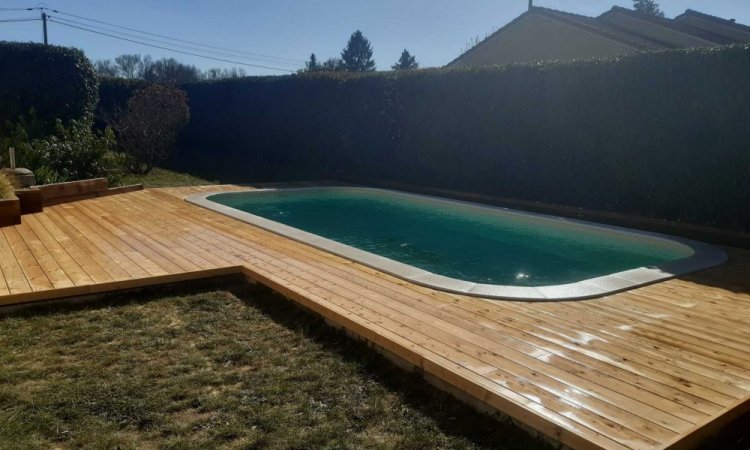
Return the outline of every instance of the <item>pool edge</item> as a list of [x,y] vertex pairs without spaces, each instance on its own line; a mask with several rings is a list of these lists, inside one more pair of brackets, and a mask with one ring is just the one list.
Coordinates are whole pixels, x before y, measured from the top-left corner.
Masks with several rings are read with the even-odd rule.
[[[322,187],[251,189],[231,192],[221,191],[206,192],[187,196],[185,201],[323,251],[345,258],[421,286],[451,293],[493,300],[506,300],[532,302],[547,302],[581,300],[601,297],[633,289],[722,264],[727,261],[727,254],[714,246],[697,241],[653,232],[576,219],[564,218],[551,215],[420,194],[368,187]],[[689,257],[652,267],[641,267],[572,283],[535,287],[483,284],[461,280],[440,275],[338,242],[212,201],[207,198],[219,194],[233,195],[274,191],[301,191],[320,188],[375,191],[456,203],[483,208],[492,209],[595,227],[677,243],[691,248],[694,253]]]

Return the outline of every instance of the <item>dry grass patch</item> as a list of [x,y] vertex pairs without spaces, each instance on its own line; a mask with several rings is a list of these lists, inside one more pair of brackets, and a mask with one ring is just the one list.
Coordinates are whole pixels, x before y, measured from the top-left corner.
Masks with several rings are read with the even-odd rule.
[[149,174],[145,175],[127,173],[123,175],[119,181],[119,185],[143,184],[145,188],[175,187],[176,186],[195,186],[217,184],[219,182],[206,180],[202,178],[188,174],[168,170],[159,168],[154,168]]
[[0,200],[7,199],[12,199],[16,198],[14,191],[15,187],[13,181],[4,173],[0,172]]

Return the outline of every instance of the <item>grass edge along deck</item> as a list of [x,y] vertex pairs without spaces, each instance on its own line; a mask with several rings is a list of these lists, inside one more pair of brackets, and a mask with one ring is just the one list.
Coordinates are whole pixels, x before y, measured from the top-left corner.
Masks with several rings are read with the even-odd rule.
[[566,445],[577,448],[686,448],[733,417],[747,410],[750,396],[750,290],[741,277],[750,267],[750,257],[745,251],[731,250],[728,264],[684,279],[680,278],[596,300],[542,304],[498,302],[432,291],[183,202],[184,195],[234,187],[149,190],[55,206],[44,212],[25,216],[22,225],[0,228],[0,304],[18,303],[232,273],[239,271],[417,368],[429,379],[435,379]]

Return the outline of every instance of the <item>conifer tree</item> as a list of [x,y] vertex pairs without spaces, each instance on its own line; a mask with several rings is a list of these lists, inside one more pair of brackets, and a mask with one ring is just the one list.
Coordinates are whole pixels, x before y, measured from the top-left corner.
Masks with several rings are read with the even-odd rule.
[[414,56],[409,53],[406,49],[404,49],[398,61],[390,67],[394,70],[411,70],[419,68],[419,66]]
[[341,56],[345,69],[352,72],[369,72],[375,70],[375,63],[372,58],[373,52],[370,42],[362,33],[361,31],[357,30],[351,36],[346,46],[342,51]]
[[305,63],[305,67],[304,71],[309,72],[316,72],[321,70],[321,66],[317,59],[316,54],[312,53],[309,60]]

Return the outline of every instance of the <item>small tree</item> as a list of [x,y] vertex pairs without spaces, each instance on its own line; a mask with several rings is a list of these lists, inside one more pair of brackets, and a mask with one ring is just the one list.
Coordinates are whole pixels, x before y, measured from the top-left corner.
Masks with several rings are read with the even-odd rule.
[[117,66],[110,60],[99,60],[94,62],[93,66],[98,75],[106,77],[115,77],[119,76],[119,71]]
[[409,70],[418,69],[419,66],[414,56],[409,53],[406,49],[404,49],[398,61],[390,67],[394,70]]
[[118,68],[120,76],[130,79],[134,79],[139,76],[140,68],[142,61],[140,54],[123,54],[115,58],[115,62]]
[[320,67],[320,71],[330,72],[334,72],[343,71],[347,70],[344,63],[341,59],[337,58],[330,58],[324,62]]
[[374,60],[372,59],[373,51],[369,40],[363,35],[361,31],[357,30],[351,36],[346,47],[342,50],[341,58],[347,71],[356,72],[367,72],[374,71],[376,66]]
[[321,70],[321,66],[317,59],[316,54],[312,53],[309,60],[305,64],[305,69],[302,71],[309,72],[316,72]]
[[653,0],[633,0],[634,10],[639,12],[643,14],[655,16],[660,17],[664,17],[664,14],[657,3]]
[[118,136],[118,143],[126,156],[126,168],[135,174],[148,174],[157,163],[167,158],[172,149],[180,131],[187,125],[190,116],[186,93],[182,90],[174,87],[159,85],[153,85],[137,91],[128,101],[126,110],[119,112],[113,124]]

